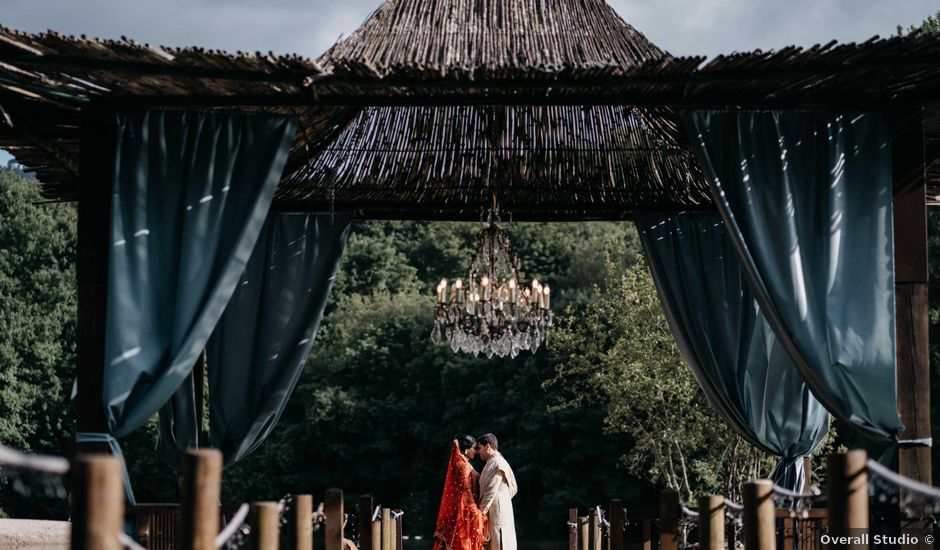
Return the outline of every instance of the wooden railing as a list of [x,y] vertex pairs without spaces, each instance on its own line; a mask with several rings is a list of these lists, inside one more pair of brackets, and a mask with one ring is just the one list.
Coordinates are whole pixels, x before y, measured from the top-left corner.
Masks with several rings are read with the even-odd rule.
[[[607,517],[597,513],[597,508],[590,509],[584,516],[577,508],[569,508],[569,550],[622,550],[626,548],[640,548],[644,550],[652,550],[660,546],[660,512],[652,510],[624,510],[622,500],[610,500],[607,510]],[[822,534],[828,531],[828,514],[825,508],[810,509],[796,513],[790,508],[774,508],[776,548],[785,549],[815,550],[823,548],[820,542]],[[722,520],[720,524],[724,532],[724,540],[733,542],[724,546],[731,549],[740,529],[731,522]],[[690,542],[704,549],[703,540],[708,536],[700,531],[703,526],[699,523],[700,532],[691,533]]]
[[[216,550],[225,546],[228,540],[219,540],[223,514],[232,514],[233,509],[219,506],[222,461],[219,451],[209,449],[188,451],[183,460],[181,504],[138,505],[128,508],[125,516],[121,465],[116,458],[106,455],[83,455],[72,462],[71,471],[74,481],[72,548],[80,550],[118,550],[125,546],[142,546],[148,550]],[[342,490],[330,489],[325,492],[321,510],[314,512],[312,495],[306,494],[293,495],[279,502],[261,501],[245,505],[248,529],[246,547],[255,550],[312,549],[314,521],[322,521],[325,550],[353,550],[357,547],[343,535],[346,522]],[[402,511],[382,507],[374,518],[371,497],[361,497],[359,507],[362,515],[360,544],[363,550],[402,550]],[[136,529],[136,537],[128,539],[121,529],[125,521]]]

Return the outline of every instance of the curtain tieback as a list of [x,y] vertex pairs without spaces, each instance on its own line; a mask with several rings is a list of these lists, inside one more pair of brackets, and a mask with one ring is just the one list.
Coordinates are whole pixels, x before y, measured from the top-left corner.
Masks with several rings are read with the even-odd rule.
[[932,437],[926,438],[912,439],[898,440],[896,443],[898,448],[926,447],[932,447]]
[[132,489],[126,464],[121,447],[117,440],[111,435],[107,433],[97,432],[76,432],[74,440],[78,443],[104,443],[108,445],[112,455],[116,457],[120,460],[123,470],[123,477],[127,502],[132,505],[137,504]]

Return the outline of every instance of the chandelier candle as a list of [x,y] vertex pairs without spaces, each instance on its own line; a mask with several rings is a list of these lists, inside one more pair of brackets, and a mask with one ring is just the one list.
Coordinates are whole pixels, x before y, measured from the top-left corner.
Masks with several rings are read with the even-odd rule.
[[550,288],[533,278],[530,288],[524,286],[518,257],[511,248],[508,233],[498,227],[495,210],[491,210],[486,225],[478,235],[474,254],[467,269],[466,286],[463,279],[457,279],[450,288],[447,279],[442,279],[437,287],[437,302],[431,339],[436,343],[447,341],[454,352],[515,357],[523,350],[535,350],[547,340],[553,324],[550,306]]

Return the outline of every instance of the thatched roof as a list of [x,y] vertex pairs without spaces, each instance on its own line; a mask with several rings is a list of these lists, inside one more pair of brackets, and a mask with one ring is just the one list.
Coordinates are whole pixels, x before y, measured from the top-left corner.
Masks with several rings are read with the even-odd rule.
[[[128,40],[108,41],[48,33],[28,34],[0,27],[0,144],[38,174],[48,198],[69,201],[77,195],[80,112],[89,101],[114,106],[193,105],[296,113],[302,120],[274,206],[285,209],[354,208],[367,217],[476,219],[494,195],[519,218],[550,219],[620,218],[639,210],[711,207],[705,184],[676,124],[675,109],[705,106],[817,107],[883,109],[898,104],[923,103],[940,99],[940,35],[919,35],[765,52],[757,51],[714,58],[669,56],[624,22],[601,0],[388,0],[358,30],[315,61],[301,57],[153,47]],[[928,151],[940,150],[940,108],[931,103],[927,113]],[[928,165],[932,196],[940,195],[940,161]]]
[[355,208],[367,217],[392,218],[415,216],[478,219],[481,205],[489,204],[493,196],[518,219],[593,218],[620,219],[636,211],[710,207],[707,185],[670,110],[663,108],[639,108],[619,106],[517,106],[513,107],[447,106],[443,107],[380,107],[364,109],[333,143],[307,163],[288,172],[275,198],[283,209]]
[[602,0],[389,0],[380,7],[350,36],[340,42],[318,60],[330,74],[340,77],[400,77],[470,79],[606,76],[621,75],[645,63],[663,58],[665,53],[623,20]]

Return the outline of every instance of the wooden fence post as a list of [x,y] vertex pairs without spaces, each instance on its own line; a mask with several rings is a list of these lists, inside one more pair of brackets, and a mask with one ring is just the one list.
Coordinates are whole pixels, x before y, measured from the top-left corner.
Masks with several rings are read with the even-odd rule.
[[71,548],[75,550],[121,550],[123,546],[118,537],[122,529],[124,510],[124,490],[122,465],[117,458],[103,454],[78,455],[72,462],[71,471],[73,478]]
[[625,519],[625,512],[623,502],[618,499],[612,499],[609,504],[609,511],[608,509],[610,529],[608,537],[608,550],[623,550],[623,543]]
[[568,546],[568,550],[580,550],[578,542],[579,523],[578,508],[570,508],[568,516],[569,537]]
[[[360,541],[359,550],[373,550],[373,533],[372,515],[374,510],[372,497],[368,495],[361,495],[358,502],[357,513],[359,521],[359,525]],[[375,548],[374,550],[380,550],[379,548]]]
[[279,550],[279,522],[278,503],[265,501],[252,503],[250,508],[249,521],[250,531],[248,539],[248,550]]
[[182,458],[181,469],[182,478],[179,529],[177,535],[178,546],[183,550],[215,550],[214,540],[220,529],[220,512],[219,508],[223,455],[216,449],[188,449]]
[[700,550],[725,550],[725,508],[723,496],[712,496],[700,497],[698,505],[699,546]]
[[287,548],[299,550],[312,550],[313,544],[313,531],[312,527],[313,505],[313,496],[308,494],[293,495],[293,504],[288,517],[287,526],[286,531],[284,535],[286,544],[284,546]]
[[579,517],[578,523],[578,527],[580,536],[580,546],[581,550],[589,550],[590,538],[590,534],[589,519],[587,516]]
[[773,483],[768,480],[753,480],[744,485],[743,518],[746,550],[775,550],[776,546],[775,521],[773,494]]
[[393,524],[394,534],[393,538],[394,546],[394,550],[403,550],[403,512],[398,509],[393,510],[395,517]]
[[344,517],[345,515],[344,508],[343,491],[339,489],[333,488],[326,490],[324,498],[324,512],[326,517],[325,538],[325,550],[343,550]]
[[[837,454],[828,456],[828,481],[829,531],[832,536],[839,537],[858,535],[869,528],[869,515],[867,461],[867,453],[863,450],[852,450],[845,454]],[[850,545],[849,548],[867,548],[867,545]]]
[[383,507],[381,511],[382,531],[382,550],[392,550],[392,545],[391,514],[390,515],[391,509]]
[[679,531],[678,527],[679,519],[679,509],[680,505],[678,492],[672,489],[666,489],[661,492],[660,499],[660,550],[678,550],[679,546]]
[[370,518],[372,530],[372,550],[382,550],[382,524],[381,517],[376,518],[373,522],[371,519],[375,509],[373,507],[373,511],[370,515]]
[[594,508],[591,513],[591,550],[602,550],[602,533],[600,520],[601,518],[597,508]]

